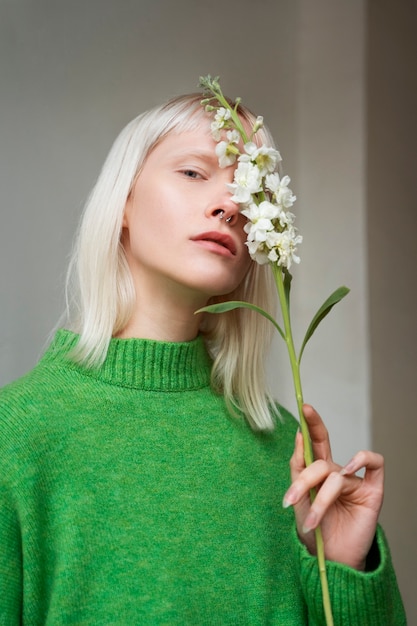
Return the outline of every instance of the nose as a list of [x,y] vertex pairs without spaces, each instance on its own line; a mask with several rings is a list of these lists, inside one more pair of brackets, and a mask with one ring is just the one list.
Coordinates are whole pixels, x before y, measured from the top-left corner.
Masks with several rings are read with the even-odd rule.
[[206,212],[207,217],[212,217],[224,222],[231,226],[232,226],[238,221],[239,213],[239,205],[232,200],[232,194],[225,188],[224,192],[220,194],[217,198],[208,208]]

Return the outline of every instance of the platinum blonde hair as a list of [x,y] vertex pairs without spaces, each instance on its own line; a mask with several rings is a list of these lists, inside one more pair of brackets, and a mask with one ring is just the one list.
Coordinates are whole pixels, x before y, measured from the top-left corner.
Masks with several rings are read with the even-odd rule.
[[[126,202],[149,151],[169,133],[179,133],[193,130],[203,123],[209,128],[211,118],[201,105],[202,94],[190,94],[175,98],[166,103],[136,117],[123,129],[113,144],[95,185],[87,201],[77,234],[67,276],[67,326],[81,336],[71,356],[77,362],[89,367],[97,367],[105,360],[111,338],[121,332],[133,314],[135,302],[135,291],[121,241],[122,224]],[[241,411],[254,429],[270,430],[274,427],[273,401],[266,384],[265,361],[271,340],[272,326],[263,316],[246,309],[237,309],[224,314],[204,316],[201,329],[209,351],[213,358],[212,385],[215,390],[223,394],[230,412],[236,413]],[[270,269],[253,262],[242,282],[234,292],[210,301],[243,300],[254,303],[274,315],[276,307],[276,291]],[[267,128],[257,132],[257,141],[269,145],[274,145]],[[241,118],[252,126],[256,118],[247,108],[239,106]]]

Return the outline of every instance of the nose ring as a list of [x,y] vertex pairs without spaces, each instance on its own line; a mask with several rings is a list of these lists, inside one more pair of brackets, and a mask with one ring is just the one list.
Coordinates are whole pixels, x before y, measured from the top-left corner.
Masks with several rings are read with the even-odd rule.
[[[219,210],[219,220],[222,220],[224,216],[225,213],[224,210]],[[232,215],[225,219],[226,223],[230,223],[232,219]]]

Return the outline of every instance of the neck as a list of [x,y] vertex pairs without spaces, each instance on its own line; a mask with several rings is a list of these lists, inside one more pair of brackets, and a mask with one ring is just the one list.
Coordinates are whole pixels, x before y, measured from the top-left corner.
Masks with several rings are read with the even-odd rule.
[[142,290],[138,296],[134,312],[125,328],[118,334],[118,338],[135,338],[152,339],[162,341],[178,342],[191,341],[198,335],[201,318],[201,314],[196,315],[195,311],[205,305],[207,301],[207,296],[196,295],[185,297],[177,292],[171,294],[166,290],[156,296],[155,292],[148,296]]
[[176,342],[190,341],[195,338],[198,334],[200,315],[192,319],[191,315],[186,316],[182,315],[177,315],[171,310],[161,310],[157,307],[141,307],[141,309],[136,311],[125,328],[118,335],[119,338],[136,338],[151,339],[163,341]]

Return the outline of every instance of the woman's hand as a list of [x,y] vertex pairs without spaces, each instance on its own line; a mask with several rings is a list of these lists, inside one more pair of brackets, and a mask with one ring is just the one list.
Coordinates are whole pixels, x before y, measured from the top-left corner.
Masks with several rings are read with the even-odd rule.
[[[377,522],[383,499],[384,461],[382,455],[369,451],[360,451],[343,468],[333,462],[327,429],[319,415],[310,405],[304,405],[303,410],[309,429],[315,461],[306,469],[304,461],[302,433],[297,433],[294,453],[290,461],[292,484],[284,498],[284,506],[294,505],[298,534],[311,553],[315,555],[315,544],[314,529],[321,523],[326,558],[361,570],[365,568],[366,559],[374,538]],[[317,495],[312,505],[310,502],[309,490],[316,487]],[[361,469],[365,470],[363,479],[354,474]]]

